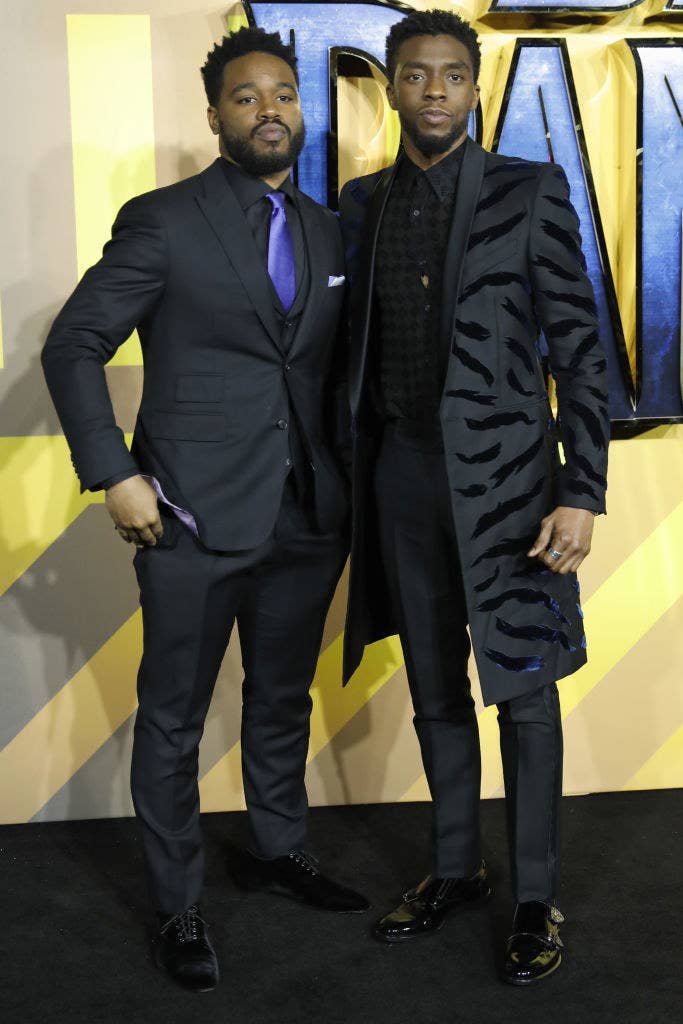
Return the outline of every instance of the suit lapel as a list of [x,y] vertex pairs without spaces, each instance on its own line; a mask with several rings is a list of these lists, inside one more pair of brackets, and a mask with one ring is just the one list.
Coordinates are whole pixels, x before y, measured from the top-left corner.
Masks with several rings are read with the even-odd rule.
[[302,295],[304,282],[297,295],[291,311],[292,315],[301,309],[301,317],[290,350],[290,354],[296,351],[310,334],[327,287],[327,279],[324,275],[324,269],[329,263],[329,251],[328,234],[323,217],[304,193],[298,193],[298,208],[302,225],[308,266],[308,291]]
[[461,166],[453,215],[448,239],[444,269],[440,331],[440,350],[442,379],[445,383],[457,312],[457,302],[460,290],[464,263],[477,204],[481,190],[486,154],[484,149],[468,138]]
[[252,234],[241,207],[227,181],[220,165],[220,159],[216,161],[200,175],[206,193],[195,197],[210,226],[215,233],[226,255],[249,297],[264,327],[277,347],[281,348],[281,332],[273,306],[267,270],[260,259]]
[[[310,235],[315,235],[315,226],[318,222],[316,215],[317,204],[312,204],[305,194],[295,190],[295,202],[303,235],[304,258],[302,266],[297,268],[297,275],[296,292],[292,307],[288,312],[291,317],[301,316],[304,311],[310,294],[312,277],[311,258],[311,251],[312,243]],[[314,247],[319,254],[321,246]]]
[[394,164],[385,170],[378,180],[369,199],[362,229],[362,237],[356,276],[361,290],[357,302],[352,304],[352,316],[351,337],[360,339],[359,346],[351,351],[350,380],[350,397],[352,413],[356,414],[359,407],[366,365],[374,280],[374,271],[377,243],[383,214],[400,162],[400,158]]

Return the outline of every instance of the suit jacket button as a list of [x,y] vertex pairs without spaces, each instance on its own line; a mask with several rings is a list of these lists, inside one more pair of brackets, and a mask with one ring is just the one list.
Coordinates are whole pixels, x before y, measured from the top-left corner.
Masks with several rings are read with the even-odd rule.
[[279,420],[278,420],[276,425],[280,430],[284,430],[287,428],[288,424],[286,420],[285,419],[281,419]]
[[285,461],[285,466],[290,467],[292,466],[292,459],[290,458],[286,458]]
[[292,368],[290,364],[285,364],[284,368],[286,372],[290,372]]

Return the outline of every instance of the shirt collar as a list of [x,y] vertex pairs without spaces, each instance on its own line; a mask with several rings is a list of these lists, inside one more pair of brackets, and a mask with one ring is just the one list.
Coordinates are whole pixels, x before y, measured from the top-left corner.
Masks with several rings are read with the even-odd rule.
[[[245,210],[274,190],[264,181],[248,173],[240,166],[221,157],[221,163],[228,182],[232,188],[241,207]],[[278,190],[284,192],[291,200],[295,201],[294,185],[288,177],[280,186]]]
[[453,193],[457,181],[467,143],[467,139],[459,147],[424,172],[406,156],[403,162],[402,173],[406,185],[411,185],[422,177],[430,186],[439,200],[443,201]]

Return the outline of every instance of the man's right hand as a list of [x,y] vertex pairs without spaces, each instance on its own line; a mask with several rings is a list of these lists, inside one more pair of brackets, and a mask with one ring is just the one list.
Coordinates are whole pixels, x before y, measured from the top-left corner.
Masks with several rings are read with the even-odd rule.
[[129,543],[134,542],[137,547],[154,546],[157,539],[163,535],[163,528],[158,509],[157,497],[153,489],[139,474],[119,482],[106,491],[105,504],[121,537]]

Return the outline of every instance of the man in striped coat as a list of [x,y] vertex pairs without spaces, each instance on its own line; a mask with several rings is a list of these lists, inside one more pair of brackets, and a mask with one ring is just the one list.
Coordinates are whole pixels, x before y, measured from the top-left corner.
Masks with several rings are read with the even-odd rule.
[[[425,770],[434,802],[433,859],[430,875],[376,924],[375,936],[386,942],[405,941],[441,926],[451,912],[491,894],[479,836],[480,755],[477,725],[467,671],[470,635],[485,703],[498,705],[507,810],[515,916],[506,951],[504,979],[524,985],[549,975],[562,962],[556,898],[563,739],[556,680],[577,670],[587,660],[576,570],[590,549],[594,515],[605,510],[608,425],[605,356],[598,339],[595,303],[565,174],[560,167],[490,154],[467,137],[468,118],[478,103],[479,44],[472,27],[448,11],[413,12],[393,27],[387,40],[388,98],[402,121],[402,151],[393,167],[346,184],[339,203],[352,291],[349,379],[353,424],[354,530],[344,672],[346,682],[361,660],[364,645],[397,632],[401,638]],[[537,351],[541,329],[545,335],[557,388],[564,461]]]

